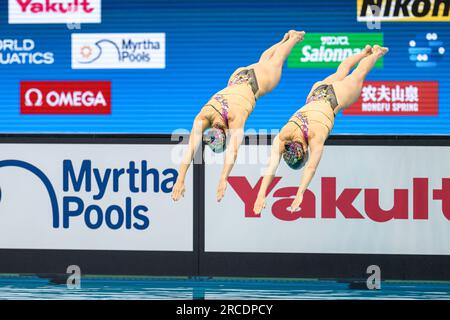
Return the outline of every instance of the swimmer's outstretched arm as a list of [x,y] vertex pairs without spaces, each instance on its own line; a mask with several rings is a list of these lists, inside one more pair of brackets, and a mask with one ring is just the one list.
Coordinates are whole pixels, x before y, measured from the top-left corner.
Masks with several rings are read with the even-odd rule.
[[295,198],[291,206],[291,212],[296,211],[299,207],[303,200],[303,195],[310,183],[314,176],[321,159],[324,145],[323,142],[316,142],[313,140],[311,140],[310,147],[310,157],[304,169],[300,184]]
[[225,191],[227,186],[227,180],[229,176],[237,158],[238,151],[244,137],[244,129],[245,119],[236,119],[229,122],[229,142],[226,151],[224,164],[217,191],[216,196],[217,201],[220,202],[224,196]]
[[260,214],[263,208],[265,208],[267,191],[269,187],[272,182],[281,159],[282,154],[282,150],[280,147],[280,140],[278,134],[274,139],[271,150],[271,153],[268,165],[256,200],[254,206],[254,214]]
[[172,191],[172,200],[177,201],[184,196],[185,188],[185,183],[184,185],[186,175],[192,161],[196,152],[202,141],[203,133],[210,125],[210,121],[205,118],[205,117],[199,115],[195,118],[194,122],[189,139],[188,149],[185,154],[181,163],[177,179]]

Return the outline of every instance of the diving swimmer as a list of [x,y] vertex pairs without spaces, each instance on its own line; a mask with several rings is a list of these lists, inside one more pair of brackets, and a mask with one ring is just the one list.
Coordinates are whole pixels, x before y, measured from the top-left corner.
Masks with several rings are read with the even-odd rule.
[[[365,78],[379,59],[388,52],[388,48],[367,45],[361,52],[347,58],[340,64],[336,72],[323,80],[314,84],[307,98],[305,105],[295,112],[274,139],[271,151],[270,160],[253,208],[255,213],[259,215],[266,204],[267,190],[273,179],[282,157],[290,168],[298,170],[305,166],[296,196],[291,205],[291,212],[298,210],[303,199],[303,195],[312,180],[320,161],[323,151],[325,142],[333,128],[336,114],[353,104],[360,95]],[[358,64],[353,72],[349,74],[353,67]]]

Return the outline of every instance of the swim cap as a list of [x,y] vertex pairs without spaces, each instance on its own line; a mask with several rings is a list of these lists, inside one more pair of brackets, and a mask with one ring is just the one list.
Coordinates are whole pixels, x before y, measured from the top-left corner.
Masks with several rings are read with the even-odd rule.
[[226,135],[224,129],[214,127],[207,131],[206,135],[203,139],[204,142],[210,147],[213,152],[218,153],[222,152],[225,150],[226,146]]
[[307,152],[306,155],[303,149],[302,144],[297,142],[291,142],[285,144],[285,150],[283,153],[283,158],[289,167],[295,170],[298,170],[302,168],[306,162],[307,158]]

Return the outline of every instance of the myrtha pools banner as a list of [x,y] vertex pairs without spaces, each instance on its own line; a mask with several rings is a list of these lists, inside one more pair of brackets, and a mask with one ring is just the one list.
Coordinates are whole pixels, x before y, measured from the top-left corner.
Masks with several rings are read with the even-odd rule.
[[0,248],[11,249],[58,249],[113,250],[176,251],[193,251],[193,229],[192,177],[189,173],[186,180],[187,193],[184,201],[174,204],[170,197],[171,190],[177,176],[176,166],[170,163],[173,147],[169,145],[150,145],[24,144],[2,144],[0,167]]

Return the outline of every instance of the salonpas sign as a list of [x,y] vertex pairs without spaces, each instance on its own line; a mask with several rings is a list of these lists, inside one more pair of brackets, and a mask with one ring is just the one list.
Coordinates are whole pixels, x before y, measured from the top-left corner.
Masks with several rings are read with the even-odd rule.
[[[307,33],[304,40],[294,47],[288,59],[288,68],[335,68],[345,59],[350,56],[361,52],[367,44],[373,45],[377,44],[383,46],[383,33],[330,33],[326,34],[322,33]],[[380,59],[375,66],[377,68],[383,68],[383,59]]]

